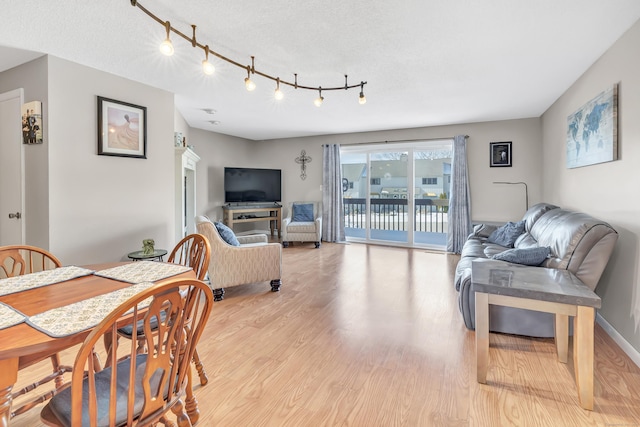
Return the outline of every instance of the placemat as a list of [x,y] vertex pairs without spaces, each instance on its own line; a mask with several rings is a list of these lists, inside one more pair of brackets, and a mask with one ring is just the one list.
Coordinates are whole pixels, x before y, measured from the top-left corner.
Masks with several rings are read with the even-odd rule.
[[6,304],[0,302],[0,330],[6,328],[19,324],[25,320],[25,316]]
[[95,275],[121,281],[135,284],[145,282],[153,282],[183,273],[193,268],[176,264],[163,263],[151,261],[140,261],[130,263],[115,267],[95,272]]
[[[94,297],[65,306],[53,309],[31,316],[26,320],[29,325],[54,338],[62,337],[86,330],[95,326],[103,320],[110,313],[121,304],[133,296],[155,285],[150,282],[143,282],[132,286]],[[138,305],[139,309],[149,305],[151,297]]]
[[66,266],[57,268],[13,277],[0,280],[0,296],[20,292],[38,287],[45,286],[93,274],[93,270],[75,266]]

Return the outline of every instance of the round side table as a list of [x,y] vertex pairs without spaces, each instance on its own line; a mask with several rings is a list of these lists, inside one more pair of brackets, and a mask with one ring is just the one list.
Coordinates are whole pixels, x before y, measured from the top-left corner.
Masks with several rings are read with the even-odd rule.
[[161,249],[156,249],[153,253],[149,254],[145,254],[142,250],[129,253],[127,257],[134,261],[148,260],[152,260],[163,261],[163,256],[167,255],[167,250]]

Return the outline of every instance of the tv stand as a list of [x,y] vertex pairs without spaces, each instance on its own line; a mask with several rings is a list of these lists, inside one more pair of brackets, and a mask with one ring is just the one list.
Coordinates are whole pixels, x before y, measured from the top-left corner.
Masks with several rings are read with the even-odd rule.
[[223,208],[223,218],[225,225],[232,229],[234,224],[256,222],[261,222],[268,221],[270,227],[271,235],[274,235],[274,230],[277,229],[278,237],[281,238],[282,218],[282,206],[270,206],[266,207],[262,206],[235,206],[225,205]]

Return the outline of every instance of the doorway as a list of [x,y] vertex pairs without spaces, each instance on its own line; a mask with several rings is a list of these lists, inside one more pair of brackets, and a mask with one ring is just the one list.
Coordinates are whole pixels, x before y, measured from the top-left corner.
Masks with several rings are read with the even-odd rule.
[[450,193],[452,139],[391,144],[365,144],[340,147],[343,181],[343,195],[345,222],[345,234],[348,241],[356,241],[414,247],[424,247],[441,250],[446,249],[448,221],[448,204]]
[[0,246],[25,243],[24,181],[24,157],[23,153],[21,108],[24,101],[23,88],[0,94]]

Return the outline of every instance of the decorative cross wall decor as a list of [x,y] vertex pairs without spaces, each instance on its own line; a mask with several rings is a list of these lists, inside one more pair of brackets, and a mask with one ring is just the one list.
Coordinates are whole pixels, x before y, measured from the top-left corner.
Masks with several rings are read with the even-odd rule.
[[306,151],[305,150],[301,150],[300,156],[295,159],[296,163],[300,164],[301,166],[301,174],[300,176],[302,180],[306,179],[306,164],[311,162],[312,158],[311,157],[306,155]]

